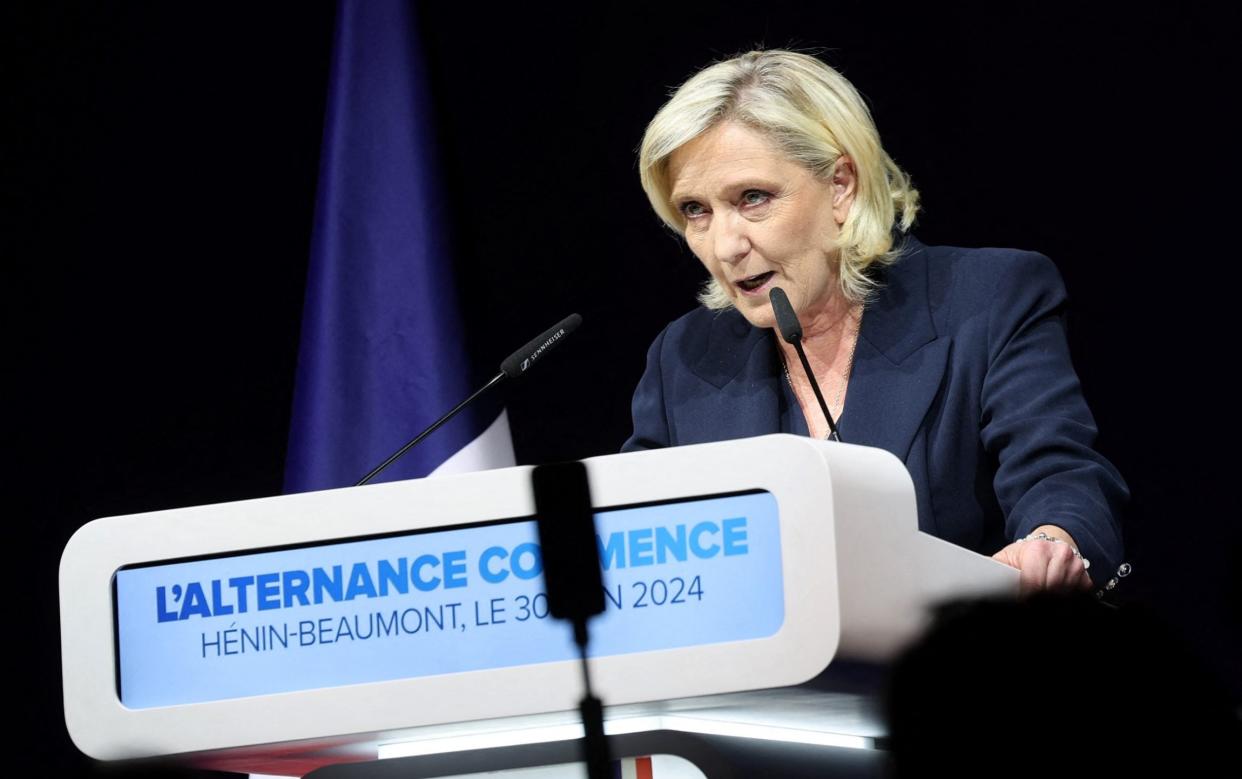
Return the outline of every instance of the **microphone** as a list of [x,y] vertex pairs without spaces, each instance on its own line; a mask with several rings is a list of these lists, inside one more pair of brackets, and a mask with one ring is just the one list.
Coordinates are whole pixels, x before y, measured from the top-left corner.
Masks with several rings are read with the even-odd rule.
[[786,342],[799,348],[803,335],[801,325],[786,294],[781,287],[773,287],[770,291],[769,297],[777,323],[779,333]]
[[531,474],[548,607],[552,617],[572,622],[575,642],[579,649],[584,691],[579,709],[583,722],[585,736],[583,744],[589,779],[610,779],[611,753],[603,730],[603,703],[592,691],[587,654],[589,639],[587,621],[605,610],[604,588],[587,470],[583,463],[575,461],[537,466]]
[[784,290],[779,287],[774,287],[770,290],[769,297],[781,337],[788,343],[794,346],[811,385],[816,398],[829,426],[831,439],[840,443],[840,438],[835,421],[830,412],[801,343],[803,335],[800,323]]
[[366,484],[481,395],[506,378],[519,378],[531,369],[536,362],[578,328],[583,318],[575,312],[565,318],[539,336],[510,355],[501,363],[500,371],[486,384],[437,420],[364,476],[353,486],[361,486]]
[[579,314],[573,313],[513,353],[501,363],[500,370],[507,378],[518,378],[531,368],[542,355],[579,327],[583,319]]

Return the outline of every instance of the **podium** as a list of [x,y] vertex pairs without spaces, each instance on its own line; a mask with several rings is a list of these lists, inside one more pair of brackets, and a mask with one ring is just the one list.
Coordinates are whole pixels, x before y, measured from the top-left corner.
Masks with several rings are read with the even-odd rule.
[[[403,757],[403,776],[444,775],[448,765],[475,771],[576,760],[581,679],[569,626],[547,617],[528,466],[99,519],[82,527],[64,548],[59,575],[65,715],[69,734],[83,752],[102,761],[162,757],[213,770],[297,775],[335,764]],[[890,659],[925,626],[930,604],[952,597],[1017,592],[1017,571],[918,530],[913,485],[900,460],[881,450],[783,435],[587,459],[608,610],[592,623],[592,677],[617,754],[679,753],[699,765],[713,761],[703,739],[722,738],[840,749],[874,747],[884,734],[868,675]],[[337,765],[323,775],[347,776],[349,767]]]

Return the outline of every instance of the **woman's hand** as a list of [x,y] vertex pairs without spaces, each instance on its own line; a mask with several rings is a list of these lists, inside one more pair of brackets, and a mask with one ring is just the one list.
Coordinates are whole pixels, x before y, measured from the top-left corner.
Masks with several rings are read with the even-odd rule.
[[1075,554],[1077,547],[1072,538],[1061,527],[1046,525],[1036,529],[1032,535],[1042,532],[1063,542],[1036,540],[1013,542],[993,555],[994,559],[1020,570],[1020,595],[1027,595],[1043,590],[1066,592],[1092,589],[1093,585],[1082,558]]

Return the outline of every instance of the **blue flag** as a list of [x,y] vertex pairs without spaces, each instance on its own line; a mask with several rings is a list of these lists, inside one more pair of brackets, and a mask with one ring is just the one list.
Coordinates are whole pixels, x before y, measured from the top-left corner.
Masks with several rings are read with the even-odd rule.
[[[400,0],[342,1],[338,11],[285,479],[287,493],[349,486],[475,389],[464,345],[445,230],[445,196],[436,179],[430,105],[411,7]],[[470,470],[514,464],[506,417],[467,409],[389,468],[377,481],[424,477],[438,468]]]

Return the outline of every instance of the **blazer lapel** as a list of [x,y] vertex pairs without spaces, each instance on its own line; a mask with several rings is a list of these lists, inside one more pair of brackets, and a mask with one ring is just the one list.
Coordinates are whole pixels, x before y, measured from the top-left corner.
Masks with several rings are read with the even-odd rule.
[[842,419],[839,428],[843,442],[883,448],[906,461],[912,443],[942,382],[951,340],[947,337],[937,338],[929,305],[927,254],[922,244],[911,236],[906,238],[906,255],[883,272],[883,285],[876,299],[864,312]]
[[705,441],[726,440],[769,434],[780,430],[780,372],[775,367],[777,358],[771,330],[755,328],[734,308],[713,317],[707,337],[706,347],[693,367],[693,372],[701,379],[711,385],[711,389],[684,405],[692,416],[684,430]]

